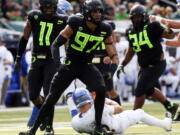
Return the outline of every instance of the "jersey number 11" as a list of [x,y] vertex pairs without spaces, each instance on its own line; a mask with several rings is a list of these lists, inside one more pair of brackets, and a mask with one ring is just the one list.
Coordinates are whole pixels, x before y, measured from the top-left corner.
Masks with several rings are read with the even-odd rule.
[[[44,43],[44,34],[45,36],[45,44],[46,46],[50,46],[51,45],[50,40],[50,36],[52,32],[53,28],[53,23],[49,23],[43,22],[41,20],[40,24],[41,28],[40,30],[39,41],[39,45],[42,46],[44,45],[43,41]],[[45,29],[48,28],[46,35],[45,34]]]

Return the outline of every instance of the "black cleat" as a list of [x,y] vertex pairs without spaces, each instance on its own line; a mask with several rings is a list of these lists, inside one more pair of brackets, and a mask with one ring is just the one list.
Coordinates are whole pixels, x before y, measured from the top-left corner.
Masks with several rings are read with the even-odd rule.
[[180,112],[178,112],[177,117],[172,121],[180,121]]
[[51,126],[47,126],[45,131],[44,135],[54,135],[54,131],[52,127]]
[[167,110],[171,113],[172,117],[173,120],[175,116],[179,106],[180,105],[176,103],[172,103],[174,104]]
[[44,131],[46,128],[46,123],[42,123],[39,128],[40,128],[41,131]]
[[94,131],[92,135],[113,135],[113,132],[112,131],[108,131],[105,129],[101,127],[95,127]]
[[20,132],[19,135],[35,135],[35,133],[33,133],[29,130],[25,132]]
[[40,123],[40,127],[39,127],[41,131],[44,131],[46,128],[48,121],[48,117],[45,117],[41,124]]

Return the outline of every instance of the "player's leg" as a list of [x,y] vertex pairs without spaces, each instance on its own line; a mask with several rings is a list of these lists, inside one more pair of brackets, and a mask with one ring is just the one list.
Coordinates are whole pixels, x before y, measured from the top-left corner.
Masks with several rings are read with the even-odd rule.
[[[178,109],[179,104],[173,103],[166,98],[159,89],[155,88],[154,89],[153,91],[155,91],[150,93],[153,93],[148,95],[150,95],[163,104],[163,105],[167,111],[171,112],[172,116],[173,119]],[[153,78],[152,83],[154,79],[155,82],[156,81],[157,83],[160,77],[164,71],[166,65],[165,61],[162,61],[156,65],[155,68],[153,68],[151,72],[155,75],[152,76],[152,80]]]
[[134,125],[141,121],[151,126],[156,126],[164,129],[169,131],[170,130],[171,130],[172,121],[171,116],[166,116],[166,118],[162,120],[148,114],[143,111],[145,110],[139,109],[135,109],[137,110],[133,110],[123,111],[120,115],[119,113],[120,118],[119,119],[119,124],[122,126],[120,126],[122,131],[124,131],[129,127]]
[[[49,92],[50,86],[51,81],[56,71],[56,68],[53,60],[52,59],[48,59],[50,60],[47,60],[44,66],[44,70],[43,73],[44,77],[43,80],[44,78],[43,83],[43,89],[45,97],[47,96]],[[54,110],[54,106],[53,108],[50,112],[48,118],[47,116],[42,124],[41,129],[44,128],[46,128],[45,134],[51,135],[49,134],[54,134],[53,127]]]
[[136,86],[135,93],[135,97],[134,106],[134,110],[139,108],[143,108],[142,107],[144,104],[146,97],[145,93],[146,85],[149,81],[148,79],[149,79],[144,72],[147,72],[142,69],[139,71],[138,77],[137,88]]
[[64,91],[72,81],[73,79],[74,81],[75,76],[67,66],[62,66],[59,70],[54,76],[53,78],[50,86],[50,90],[48,96],[47,96],[45,101],[41,107],[39,113],[39,114],[33,126],[29,131],[25,132],[20,132],[19,135],[35,135],[36,132],[43,119],[48,116],[49,112],[50,111],[51,111],[58,100],[60,96],[61,96]]
[[94,133],[95,135],[102,134],[102,129],[101,124],[102,114],[104,106],[105,98],[105,83],[103,78],[100,72],[94,65],[90,64],[87,64],[83,66],[85,67],[81,67],[83,72],[81,72],[81,74],[79,78],[82,82],[86,84],[90,89],[96,92],[95,107],[95,118],[96,122],[95,133]]
[[163,95],[159,89],[155,88],[154,89],[154,93],[152,95],[153,97],[163,104],[164,108],[168,111],[171,112],[172,116],[172,118],[174,118],[178,109],[179,104],[175,103],[174,103],[169,100]]
[[40,63],[37,62],[39,61],[34,61],[37,63],[32,63],[32,67],[29,72],[28,77],[28,83],[29,97],[30,99],[33,103],[35,107],[34,106],[30,117],[30,118],[28,122],[28,127],[32,127],[32,126],[34,123],[36,119],[39,112],[39,110],[44,101],[44,97],[40,96],[41,86],[42,88],[43,82],[43,73],[38,67]]
[[165,129],[166,131],[170,131],[172,126],[172,120],[171,115],[166,115],[164,120],[159,119],[153,116],[146,113],[141,109],[137,109],[136,111],[135,109],[135,114],[136,112],[138,116],[139,115],[141,118],[140,120],[145,123],[151,126],[155,126]]
[[114,74],[112,70],[111,72],[111,64],[108,64],[101,63],[97,64],[94,64],[99,70],[103,76],[105,83],[106,94],[108,98],[110,98],[120,104],[121,104],[120,102],[120,98],[118,93],[117,90],[115,90],[113,83],[113,76]]

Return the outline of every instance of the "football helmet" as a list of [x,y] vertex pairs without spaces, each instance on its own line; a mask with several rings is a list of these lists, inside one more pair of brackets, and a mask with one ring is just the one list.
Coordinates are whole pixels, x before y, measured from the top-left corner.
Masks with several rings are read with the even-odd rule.
[[77,107],[81,107],[83,105],[87,103],[92,103],[93,100],[92,97],[87,89],[83,88],[79,88],[75,90],[72,95],[73,100]]
[[[45,17],[50,18],[56,13],[58,1],[56,0],[39,0],[40,6],[40,10],[41,10]],[[50,12],[48,12],[44,11],[44,8],[54,8],[54,11]]]
[[0,36],[0,42],[5,42],[9,40],[10,36],[10,34],[9,36],[7,32],[3,32],[1,29]]
[[177,8],[180,8],[180,0],[177,0]]
[[[103,6],[101,2],[102,1],[96,0],[87,0],[83,3],[82,8],[82,12],[85,19],[86,20],[87,20],[94,23],[95,24],[100,24],[102,22],[103,18],[104,7]],[[97,18],[92,17],[91,13],[94,11],[96,11],[99,10],[101,12],[101,16],[100,16]]]
[[65,14],[70,15],[69,11],[70,12],[73,12],[73,8],[71,4],[66,0],[59,0],[58,2],[57,13],[61,14]]
[[144,25],[146,25],[149,21],[149,16],[144,6],[140,5],[134,5],[131,9],[129,14],[129,18],[131,19],[133,26],[135,29],[140,29],[144,27]]

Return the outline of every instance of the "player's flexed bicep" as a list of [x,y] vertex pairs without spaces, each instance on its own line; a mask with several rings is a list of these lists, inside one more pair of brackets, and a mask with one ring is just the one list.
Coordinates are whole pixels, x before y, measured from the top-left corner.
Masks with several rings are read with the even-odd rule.
[[117,65],[119,64],[119,60],[116,49],[113,43],[113,38],[114,37],[110,36],[106,38],[104,42],[105,43],[107,52],[109,56],[112,60],[113,65],[114,64],[118,64]]
[[53,42],[51,48],[52,57],[53,57],[56,67],[58,68],[60,64],[60,60],[59,57],[60,59],[59,51],[59,47],[66,43],[67,41],[73,33],[72,28],[67,25],[60,33],[57,37]]
[[[67,39],[68,39],[72,36],[70,35],[73,35],[73,30],[68,24],[60,33],[60,35]],[[68,44],[63,44],[66,45]]]

